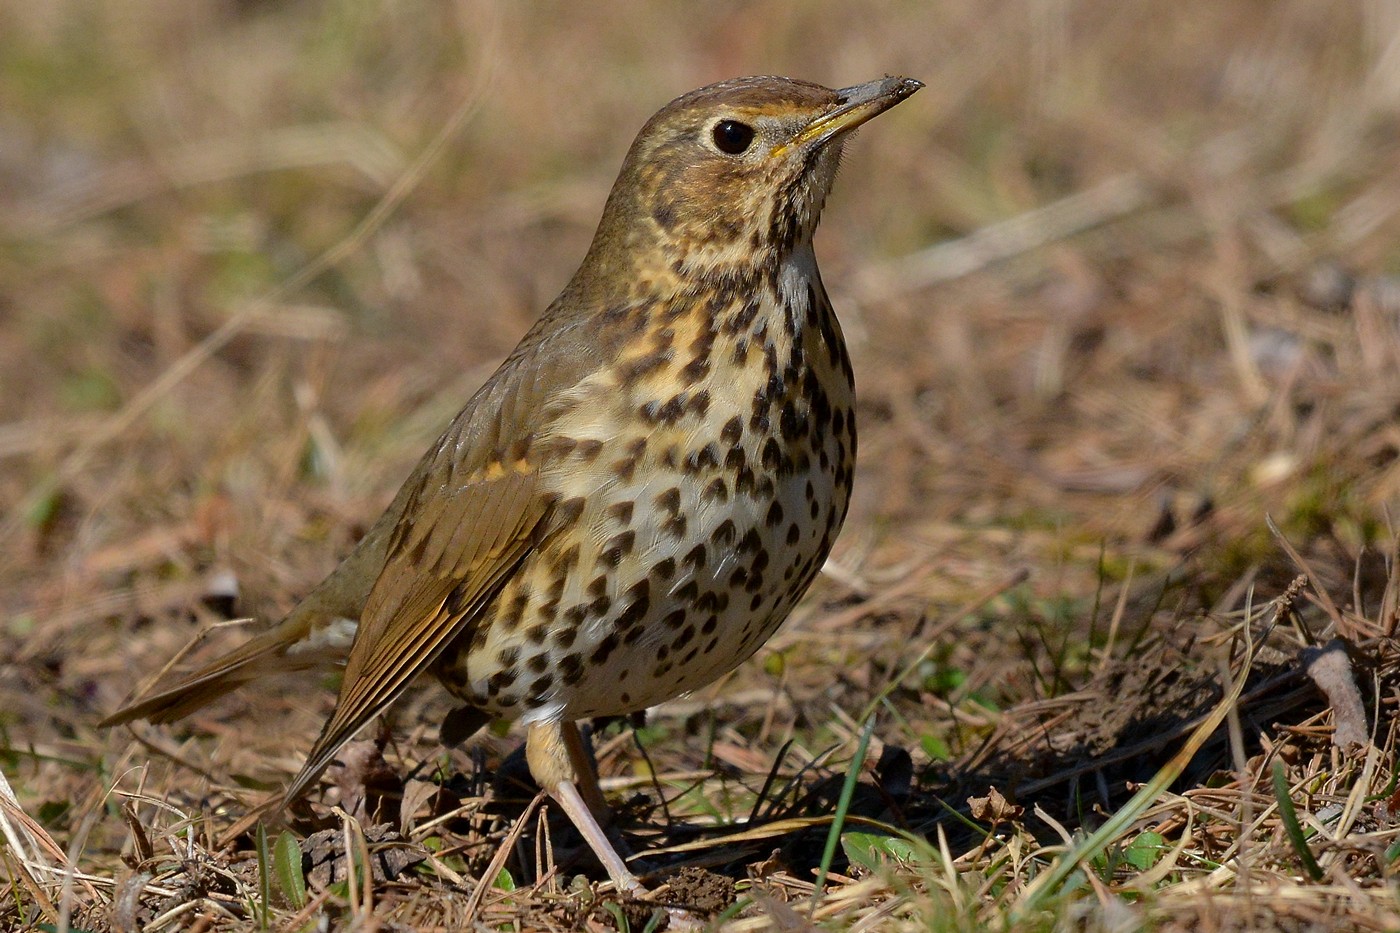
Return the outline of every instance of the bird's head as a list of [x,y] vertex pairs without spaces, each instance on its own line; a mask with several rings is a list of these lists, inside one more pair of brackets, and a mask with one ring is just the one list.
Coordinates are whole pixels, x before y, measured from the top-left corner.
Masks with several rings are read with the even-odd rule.
[[855,128],[913,94],[924,85],[915,79],[891,77],[839,90],[781,77],[747,77],[707,86],[671,101],[647,122],[633,143],[611,195],[587,262],[615,273],[627,268],[645,280],[652,273],[688,278],[740,266],[769,266],[811,238],[838,168],[843,141]]

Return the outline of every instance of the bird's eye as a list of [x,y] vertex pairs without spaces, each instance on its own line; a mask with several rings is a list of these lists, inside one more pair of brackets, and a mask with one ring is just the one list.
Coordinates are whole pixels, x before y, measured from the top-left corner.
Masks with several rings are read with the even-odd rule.
[[721,120],[713,127],[713,138],[715,146],[722,152],[737,155],[748,149],[755,135],[754,128],[744,123],[733,120]]

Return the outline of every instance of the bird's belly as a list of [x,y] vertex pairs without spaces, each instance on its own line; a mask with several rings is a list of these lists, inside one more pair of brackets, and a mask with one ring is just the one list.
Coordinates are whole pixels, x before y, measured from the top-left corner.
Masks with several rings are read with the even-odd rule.
[[630,470],[613,454],[630,449],[627,443],[610,444],[598,457],[597,468],[561,472],[558,492],[561,511],[579,510],[575,520],[557,528],[527,559],[477,625],[446,653],[438,672],[451,692],[495,715],[529,722],[619,714],[645,708],[706,685],[748,658],[782,622],[818,572],[845,515],[847,489],[837,473],[848,452],[841,437],[814,432],[818,445],[806,444],[765,465],[764,441],[717,450],[705,435],[663,430],[649,433],[644,451]]

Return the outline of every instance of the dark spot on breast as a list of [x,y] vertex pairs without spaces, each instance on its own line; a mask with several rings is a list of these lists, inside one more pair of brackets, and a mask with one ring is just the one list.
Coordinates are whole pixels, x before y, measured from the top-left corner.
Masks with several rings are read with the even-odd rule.
[[614,632],[608,635],[602,640],[591,654],[589,660],[596,665],[604,664],[619,645],[620,641],[618,634]]
[[711,397],[708,390],[702,390],[693,395],[686,407],[687,411],[702,419],[707,414],[711,401]]
[[723,443],[731,445],[736,445],[742,439],[743,425],[742,419],[738,416],[734,416],[729,419],[721,430],[720,438]]
[[697,573],[705,566],[707,558],[707,549],[703,542],[691,548],[682,559],[682,568],[688,572]]
[[658,349],[621,364],[618,368],[618,374],[620,385],[624,388],[630,387],[649,374],[657,371],[667,364],[674,355],[674,350],[668,348]]
[[548,658],[543,654],[534,654],[527,663],[527,666],[530,671],[537,674],[542,673],[548,668]]
[[687,517],[683,514],[678,513],[667,520],[661,527],[662,533],[666,534],[678,540],[684,538],[687,527]]
[[[508,629],[513,629],[521,622],[530,597],[529,588],[522,588],[509,602],[499,618],[499,622]],[[465,607],[452,606],[452,611],[457,612],[464,611]],[[458,595],[454,591],[454,596]]]
[[825,391],[820,389],[808,395],[811,403],[812,413],[812,419],[815,423],[824,425],[830,421],[835,434],[840,435],[844,433],[844,413],[839,410],[833,411],[832,407]]
[[633,479],[639,463],[639,457],[625,457],[614,462],[611,466],[613,473],[625,483],[630,483]]
[[572,437],[560,436],[551,439],[544,445],[545,453],[552,457],[562,459],[568,456],[578,446],[578,441]]
[[736,471],[741,469],[745,466],[747,458],[746,452],[742,446],[735,445],[726,455],[725,466],[728,471]]
[[559,660],[558,665],[564,684],[571,686],[575,685],[582,679],[583,671],[583,663],[577,655],[569,654]]
[[726,518],[714,531],[711,536],[711,540],[717,547],[722,547],[726,546],[734,541],[737,535],[737,530],[732,520]]
[[649,574],[662,582],[670,580],[674,576],[676,565],[675,560],[670,557],[666,557],[654,564]]
[[613,504],[605,510],[605,514],[622,525],[627,525],[631,523],[635,505],[634,501],[628,500]]
[[605,544],[599,556],[599,562],[608,566],[616,567],[621,563],[622,559],[631,553],[635,544],[636,535],[634,531],[628,530],[612,537]]
[[806,433],[804,420],[798,416],[797,406],[790,400],[783,407],[780,417],[780,430],[785,441],[794,442]]
[[647,617],[649,610],[649,597],[644,593],[642,597],[629,604],[618,617],[616,624],[619,629],[628,629],[640,627]]
[[707,504],[713,502],[724,503],[728,501],[729,495],[727,486],[722,478],[716,477],[705,488],[701,496],[701,504]]
[[800,539],[800,531],[798,523],[794,522],[789,525],[786,536],[786,543],[789,547],[797,545]]
[[[694,357],[681,369],[680,376],[683,384],[692,385],[702,379],[709,372],[711,365],[708,355]],[[703,417],[703,411],[698,413]]]
[[696,333],[688,348],[696,358],[707,358],[713,347],[717,334],[716,325],[711,321]]
[[685,461],[684,469],[686,473],[693,474],[719,465],[719,450],[717,444],[709,443],[703,447],[688,454]]
[[675,590],[674,597],[679,600],[689,603],[693,603],[697,598],[699,594],[699,588],[697,582],[693,579],[688,581],[683,585]]
[[656,400],[648,401],[640,407],[639,412],[644,421],[655,424],[673,424],[677,422],[684,412],[688,397],[688,393],[681,393],[662,403]]
[[770,505],[765,520],[765,527],[772,528],[777,526],[783,521],[784,515],[781,503],[775,499]]
[[673,515],[679,512],[681,501],[681,495],[678,487],[672,487],[656,495],[654,501],[657,507]]
[[664,627],[670,629],[679,627],[684,624],[688,614],[685,609],[678,609],[669,613],[661,620]]
[[780,446],[776,438],[770,436],[763,445],[761,462],[764,470],[777,471],[782,461],[782,454]]

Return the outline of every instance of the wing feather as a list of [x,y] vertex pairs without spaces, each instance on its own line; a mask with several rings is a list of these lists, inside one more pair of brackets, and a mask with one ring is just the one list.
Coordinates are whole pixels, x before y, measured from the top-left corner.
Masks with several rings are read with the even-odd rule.
[[430,544],[424,554],[435,558],[427,566],[412,566],[412,555],[401,549],[391,554],[370,595],[362,625],[351,652],[335,711],[322,730],[304,766],[285,794],[288,802],[300,795],[360,728],[394,701],[492,600],[532,548],[546,510],[546,499],[536,492],[536,474],[532,471],[511,472],[497,479],[472,482],[445,498],[427,529],[414,529]]

